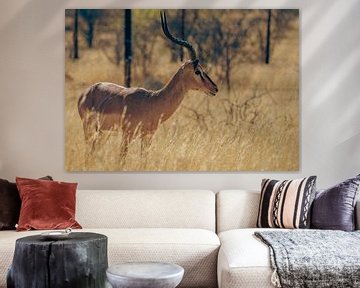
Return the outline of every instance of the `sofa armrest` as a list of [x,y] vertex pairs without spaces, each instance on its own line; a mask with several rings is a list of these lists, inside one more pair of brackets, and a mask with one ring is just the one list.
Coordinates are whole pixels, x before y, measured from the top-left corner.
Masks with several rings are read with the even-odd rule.
[[356,229],[355,227],[356,230],[360,230],[360,199],[356,202],[355,213],[355,223],[356,221],[355,225]]

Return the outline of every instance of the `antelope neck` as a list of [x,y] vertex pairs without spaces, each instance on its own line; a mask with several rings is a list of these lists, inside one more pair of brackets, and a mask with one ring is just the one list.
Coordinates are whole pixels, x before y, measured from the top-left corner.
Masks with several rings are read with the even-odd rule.
[[157,102],[160,104],[163,116],[163,122],[167,119],[174,113],[181,103],[186,93],[189,89],[186,85],[186,79],[184,79],[183,73],[180,69],[165,86],[161,89],[155,92],[156,94]]

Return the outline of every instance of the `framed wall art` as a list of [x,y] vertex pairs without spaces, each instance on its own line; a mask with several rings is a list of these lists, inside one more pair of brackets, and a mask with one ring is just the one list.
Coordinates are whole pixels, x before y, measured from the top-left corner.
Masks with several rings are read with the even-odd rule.
[[299,10],[280,10],[276,9],[256,10],[170,10],[66,9],[65,17],[65,170],[70,171],[292,171],[299,169]]

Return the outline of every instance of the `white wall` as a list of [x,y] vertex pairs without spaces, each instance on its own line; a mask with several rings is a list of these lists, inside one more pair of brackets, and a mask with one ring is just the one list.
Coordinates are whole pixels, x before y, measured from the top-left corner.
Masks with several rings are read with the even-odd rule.
[[[337,181],[360,173],[360,0],[264,0],[260,1],[252,0],[197,0],[167,1],[165,7],[161,0],[141,1],[137,0],[105,1],[79,1],[19,0],[1,2],[0,14],[0,178],[14,179],[15,176],[37,177],[47,174],[53,175],[57,179],[79,182],[80,188],[96,189],[129,188],[206,188],[214,190],[229,188],[243,188],[258,189],[262,177],[289,178],[313,174],[318,175],[318,187],[325,187]],[[286,173],[282,174],[242,172],[236,173],[66,173],[64,166],[64,8],[89,8],[110,8],[301,8],[302,47],[301,64],[302,75],[301,86],[301,167],[299,173]]]

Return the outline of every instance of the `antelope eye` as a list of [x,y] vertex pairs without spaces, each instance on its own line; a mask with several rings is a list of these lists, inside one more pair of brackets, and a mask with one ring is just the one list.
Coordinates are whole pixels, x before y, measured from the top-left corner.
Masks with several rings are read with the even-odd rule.
[[196,75],[200,75],[202,73],[198,70],[196,70],[195,73]]

